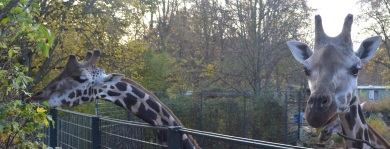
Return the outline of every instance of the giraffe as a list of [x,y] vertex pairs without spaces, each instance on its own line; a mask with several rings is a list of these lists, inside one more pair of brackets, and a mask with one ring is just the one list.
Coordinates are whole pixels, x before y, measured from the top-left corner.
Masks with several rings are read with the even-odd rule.
[[[52,109],[59,106],[77,106],[77,105],[93,101],[95,99],[100,99],[111,102],[131,112],[144,121],[152,125],[183,126],[179,120],[170,109],[163,104],[154,94],[146,89],[136,82],[128,78],[125,78],[123,74],[115,74],[117,73],[106,74],[104,70],[96,67],[96,63],[100,54],[99,50],[86,52],[87,54],[83,62],[79,62],[74,55],[70,55],[66,65],[62,72],[57,76],[43,88],[35,93],[25,101],[40,101],[47,100],[47,101]],[[199,148],[195,140],[190,136],[183,134],[182,136],[183,148],[188,149]],[[158,137],[163,144],[167,143],[167,133],[160,131]]]
[[[315,42],[313,51],[306,43],[295,41],[289,41],[287,44],[295,59],[302,64],[308,80],[309,88],[311,92],[307,104],[305,112],[305,116],[309,125],[315,128],[319,128],[331,123],[335,120],[339,119],[341,128],[343,134],[351,138],[365,140],[375,145],[380,144],[384,142],[375,142],[380,140],[369,134],[369,128],[363,116],[359,102],[357,88],[357,78],[359,70],[362,68],[362,64],[370,60],[374,55],[381,41],[382,36],[376,36],[365,39],[361,44],[358,50],[354,53],[351,37],[351,28],[353,21],[353,14],[348,14],[344,22],[343,28],[340,34],[334,37],[327,36],[324,31],[320,15],[315,15]],[[350,140],[345,140],[345,146],[348,148],[370,148],[367,144]]]
[[[342,128],[340,119],[335,119],[324,126],[321,131],[318,139],[319,139],[320,142],[327,141],[331,136],[335,134],[342,133]],[[378,132],[369,125],[367,125],[368,127],[368,133],[371,144],[376,148],[381,149],[389,149],[390,147],[389,143],[381,136],[380,136]],[[337,118],[336,116],[335,118]]]

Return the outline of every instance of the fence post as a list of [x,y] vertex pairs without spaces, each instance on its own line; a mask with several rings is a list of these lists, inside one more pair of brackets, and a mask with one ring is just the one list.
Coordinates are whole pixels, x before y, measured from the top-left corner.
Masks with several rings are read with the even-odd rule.
[[243,96],[244,98],[244,135],[243,135],[245,139],[246,137],[247,131],[247,127],[246,116],[247,118],[246,114],[247,106],[246,108],[247,97],[246,99],[246,94],[245,92]]
[[203,92],[200,92],[201,103],[200,104],[200,125],[199,128],[200,126],[199,130],[202,130],[203,126]]
[[50,121],[49,128],[49,145],[50,147],[55,148],[57,145],[57,128],[53,125],[55,125],[56,122],[57,124],[57,110],[55,109],[50,109],[50,115],[52,116],[52,120],[54,121]]
[[300,134],[302,122],[301,113],[301,102],[302,94],[299,90],[298,95],[298,128],[297,132],[298,130],[297,136],[297,140],[300,141]]
[[171,126],[169,127],[168,128],[168,149],[178,149],[182,148],[181,143],[182,145],[182,139],[181,141],[182,132],[181,134],[178,130],[182,129],[182,127],[180,126]]
[[91,132],[92,136],[92,148],[95,149],[99,149],[101,148],[100,144],[101,146],[101,143],[100,126],[99,128],[100,124],[100,120],[98,116],[93,116],[91,120],[92,120],[92,125],[91,129],[92,133]]
[[288,95],[289,97],[288,92],[286,89],[285,94],[285,106],[286,104],[285,108],[286,114],[285,112],[286,116],[285,131],[285,143],[288,144],[288,99],[289,99]]

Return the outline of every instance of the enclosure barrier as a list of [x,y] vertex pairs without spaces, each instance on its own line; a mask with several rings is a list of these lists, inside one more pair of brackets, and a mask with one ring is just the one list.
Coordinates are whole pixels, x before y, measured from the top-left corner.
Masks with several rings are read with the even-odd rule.
[[[245,149],[250,148],[304,148],[302,147],[263,141],[231,136],[208,132],[172,126],[173,127],[153,126],[145,123],[130,121],[107,118],[60,109],[51,109],[50,112],[55,122],[50,124],[50,128],[46,132],[48,136],[46,140],[43,140],[51,147],[60,147],[64,149],[72,148],[73,149],[80,148],[84,149],[119,148],[132,148],[136,149],[140,148],[144,149],[155,148],[160,148],[177,149],[182,148],[181,143],[182,134],[191,135],[197,142],[200,147],[204,149],[225,148],[232,148],[236,149],[243,148]],[[159,143],[158,138],[165,140],[167,140],[167,144],[163,144]],[[168,134],[166,139],[164,137],[161,132]]]

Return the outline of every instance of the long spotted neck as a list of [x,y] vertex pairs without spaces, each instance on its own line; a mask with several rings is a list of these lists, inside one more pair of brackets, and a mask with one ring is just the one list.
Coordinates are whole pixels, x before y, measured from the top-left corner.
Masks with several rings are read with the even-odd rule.
[[[148,123],[152,125],[180,126],[182,125],[178,118],[174,115],[172,111],[163,104],[154,94],[150,92],[134,81],[130,79],[123,79],[117,83],[113,85],[104,86],[98,89],[97,98],[112,102],[117,105],[123,108],[128,110],[141,119]],[[190,136],[183,134],[182,138],[183,144],[183,148],[189,149],[198,148],[196,143],[194,139]],[[166,143],[167,136],[166,132],[159,131],[159,139],[164,143]]]
[[[341,123],[342,131],[343,134],[351,138],[355,139],[370,141],[368,130],[368,126],[367,125],[360,106],[359,105],[359,100],[357,96],[353,97],[350,103],[350,105],[346,112],[340,113],[339,115]],[[347,139],[345,141],[345,146],[348,148],[371,148],[367,144]]]
[[[359,106],[359,101],[358,97],[355,96],[350,102],[350,106],[347,112],[339,114],[340,120],[341,121],[342,133],[347,136],[354,139],[365,140],[367,141],[376,148],[390,148],[389,144],[371,127],[367,124],[363,115],[361,106]],[[367,149],[371,148],[370,146],[364,143],[347,139],[346,138],[345,143],[346,148],[362,148]]]

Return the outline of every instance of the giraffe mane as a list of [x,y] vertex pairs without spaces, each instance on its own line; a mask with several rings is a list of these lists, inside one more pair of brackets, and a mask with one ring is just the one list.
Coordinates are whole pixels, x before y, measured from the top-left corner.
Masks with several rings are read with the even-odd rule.
[[[145,88],[141,85],[135,81],[129,78],[123,78],[122,81],[126,82],[132,85],[133,85],[147,94],[154,99],[155,99],[155,101],[161,104],[161,106],[165,108],[177,122],[177,123],[183,127],[184,127],[180,120],[176,117],[176,116],[166,105],[162,103],[156,95]],[[191,135],[187,135],[188,139],[191,140],[191,141],[195,147],[196,148],[200,148],[196,141]]]
[[380,142],[386,143],[382,145],[387,146],[385,147],[390,149],[390,145],[389,142],[385,141],[387,140],[385,139],[380,135],[379,134],[379,133],[368,124],[367,125],[371,132],[375,134],[376,137],[380,140],[382,141]]

